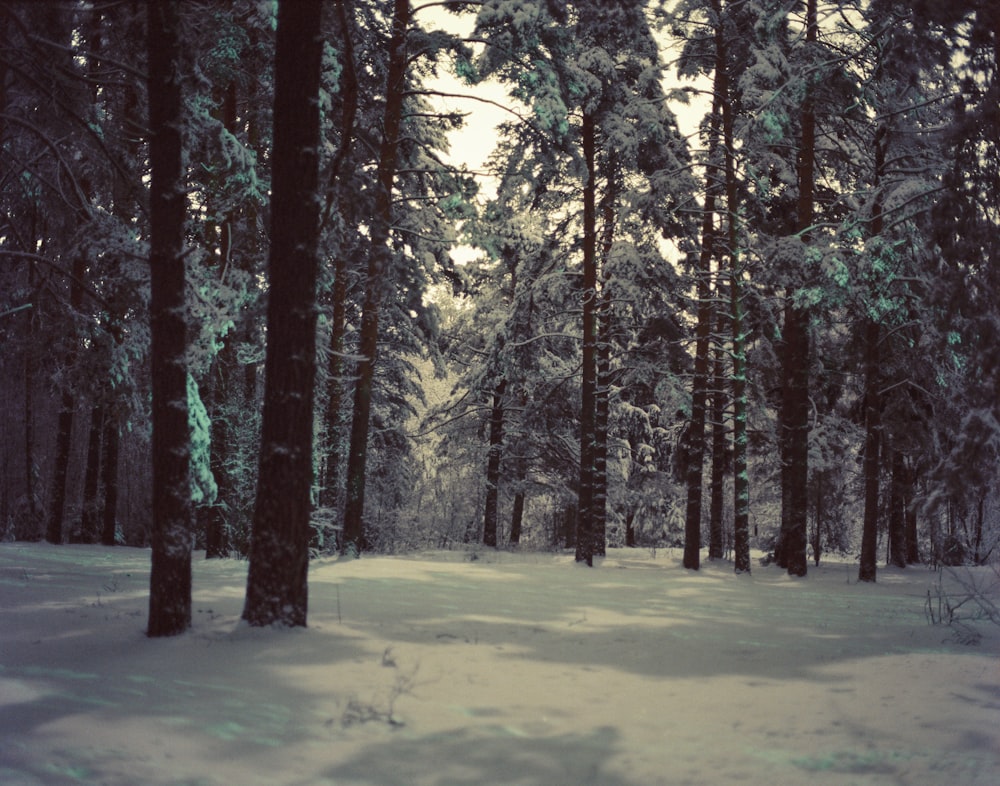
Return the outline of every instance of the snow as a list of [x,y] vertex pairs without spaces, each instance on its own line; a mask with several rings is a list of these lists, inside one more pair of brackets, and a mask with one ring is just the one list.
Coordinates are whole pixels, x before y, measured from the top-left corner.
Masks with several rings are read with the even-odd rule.
[[855,563],[827,563],[800,580],[755,564],[753,576],[735,576],[729,563],[707,563],[697,575],[683,570],[674,551],[614,550],[594,570],[576,566],[570,554],[438,552],[311,564],[309,629],[252,629],[239,622],[246,580],[245,561],[194,561],[194,625],[188,634],[168,639],[145,638],[149,552],[140,549],[5,543],[0,548],[0,783],[10,786],[33,784],[252,784],[421,785],[496,784],[642,786],[649,784],[996,784],[1000,767],[1000,629],[985,623],[977,645],[962,644],[948,627],[928,625],[922,607],[938,576],[925,568],[882,569],[876,585],[857,584]]

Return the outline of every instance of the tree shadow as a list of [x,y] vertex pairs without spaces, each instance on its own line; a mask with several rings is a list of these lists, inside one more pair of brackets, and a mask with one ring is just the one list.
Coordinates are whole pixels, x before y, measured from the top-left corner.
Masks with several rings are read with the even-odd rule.
[[356,756],[325,771],[323,775],[335,784],[378,784],[382,786],[463,786],[478,784],[532,786],[551,786],[555,784],[573,784],[577,786],[639,786],[608,769],[607,765],[615,756],[620,734],[612,727],[599,727],[589,732],[540,737],[525,737],[499,726],[485,726],[446,734],[401,738],[398,731],[391,739],[368,746]]

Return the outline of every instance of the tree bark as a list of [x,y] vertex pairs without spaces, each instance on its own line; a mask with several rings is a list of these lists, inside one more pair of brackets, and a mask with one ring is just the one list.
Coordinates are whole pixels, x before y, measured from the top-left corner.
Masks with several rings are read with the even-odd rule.
[[321,35],[322,0],[282,0],[279,6],[275,61],[274,125],[269,270],[268,325],[260,460],[246,596],[243,617],[251,626],[305,626],[307,622],[307,581],[313,465],[312,446],[316,351],[316,293],[320,220],[319,177],[320,114],[319,99],[323,42]]
[[[783,507],[782,512],[781,559],[790,575],[803,576],[807,574],[808,501],[809,367],[810,363],[809,310],[794,304],[795,289],[786,294],[783,337],[785,346],[782,371],[783,393],[781,410]],[[814,193],[816,146],[815,112],[811,89],[807,87],[802,109],[798,169],[798,196],[796,212],[796,230],[805,245],[809,242],[814,213]],[[817,0],[807,0],[805,47],[813,47],[818,39]]]
[[[726,454],[728,444],[725,420],[725,411],[727,400],[725,380],[725,349],[722,343],[726,319],[720,307],[717,317],[717,323],[712,380],[712,469],[710,493],[709,550],[708,556],[710,560],[722,559],[725,552],[725,530],[723,520],[725,475],[727,467]],[[720,281],[717,287],[717,298],[721,304],[724,296]]]
[[379,329],[379,315],[385,276],[390,264],[392,252],[388,244],[393,221],[392,191],[396,173],[401,121],[408,60],[406,42],[411,12],[409,0],[395,0],[391,37],[389,43],[390,52],[377,179],[378,183],[371,234],[371,249],[368,262],[366,295],[363,306],[359,339],[360,360],[357,367],[347,472],[342,552],[357,555],[364,549],[365,541],[363,520],[369,428]]
[[863,464],[864,486],[864,511],[859,572],[859,581],[876,582],[879,499],[879,475],[880,469],[879,452],[881,429],[878,383],[880,328],[877,322],[870,320],[866,328],[865,339],[865,390],[864,397],[866,434]]
[[906,470],[904,454],[899,450],[891,449],[891,477],[889,521],[889,564],[898,567],[907,567],[907,549],[905,519],[905,478]]
[[183,252],[186,199],[182,158],[182,100],[180,76],[179,6],[170,0],[156,0],[147,6],[151,185],[150,190],[150,296],[152,389],[153,521],[148,636],[153,637],[175,635],[189,628],[191,619],[191,541],[193,513],[190,497],[189,464],[190,442],[186,384],[185,265]]
[[[866,435],[863,463],[864,487],[864,511],[859,572],[859,581],[875,582],[877,577],[877,550],[879,507],[879,478],[880,468],[879,453],[882,434],[879,368],[880,360],[881,326],[870,313],[865,324],[865,379],[864,398]],[[879,191],[885,162],[887,135],[886,127],[881,126],[876,133],[874,141],[875,153],[873,183],[876,193],[872,210],[871,237],[881,236],[884,222],[881,197]]]
[[486,479],[486,494],[484,508],[483,542],[485,546],[496,548],[498,544],[498,517],[499,485],[503,446],[504,394],[507,380],[501,379],[494,392],[491,412],[489,434],[489,446]]
[[88,543],[97,542],[99,534],[98,519],[98,498],[100,471],[101,445],[103,431],[104,409],[102,405],[96,403],[91,410],[87,456],[83,490],[80,530],[76,538],[79,542]]
[[103,545],[113,546],[116,542],[118,487],[119,435],[117,416],[113,405],[106,407],[103,429],[102,483],[104,490],[104,500],[102,514],[102,528],[101,541]]
[[597,338],[597,265],[596,242],[596,123],[593,114],[585,111],[582,123],[582,145],[587,172],[583,190],[583,252],[581,297],[582,303],[582,359],[580,437],[580,482],[578,494],[576,561],[592,566],[594,551],[594,530],[593,511],[595,447],[595,413],[597,378],[596,360]]
[[691,415],[686,435],[685,458],[687,463],[684,568],[696,570],[700,568],[700,546],[702,511],[705,434],[713,309],[711,282],[711,264],[715,251],[715,215],[717,196],[723,187],[724,177],[718,158],[721,150],[721,102],[723,98],[721,91],[726,76],[721,69],[716,68],[713,83],[713,101],[709,125],[705,199],[702,216],[701,243],[697,267],[697,292],[694,371],[692,380]]
[[[341,484],[343,461],[343,422],[342,413],[345,396],[344,380],[347,297],[347,258],[340,252],[334,262],[328,371],[327,376],[327,405],[324,418],[325,434],[325,458],[320,497],[323,506],[332,510],[337,510],[343,498]],[[353,143],[359,92],[353,46],[353,11],[351,1],[337,3],[337,24],[343,44],[341,86],[342,103],[340,143],[331,168],[331,180],[324,216],[324,226],[333,209],[343,210],[340,173]]]
[[734,505],[734,569],[736,573],[751,573],[749,542],[749,481],[747,461],[747,423],[746,358],[741,256],[739,252],[738,205],[738,186],[735,164],[733,108],[730,93],[727,49],[723,26],[721,0],[712,0],[717,21],[715,33],[716,70],[722,69],[722,75],[719,85],[722,102],[723,145],[724,152],[727,229],[727,252],[729,259],[729,287],[732,375]]

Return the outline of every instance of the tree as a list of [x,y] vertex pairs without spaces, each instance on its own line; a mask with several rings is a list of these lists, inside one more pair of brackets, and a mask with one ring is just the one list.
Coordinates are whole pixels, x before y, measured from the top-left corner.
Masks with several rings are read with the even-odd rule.
[[369,427],[372,403],[372,389],[376,366],[380,313],[386,274],[393,254],[388,244],[393,221],[393,204],[392,193],[400,142],[400,131],[408,65],[407,36],[411,15],[410,0],[395,0],[389,44],[389,60],[378,164],[374,213],[359,340],[359,361],[357,366],[347,472],[342,552],[358,555],[364,548],[365,477],[368,455]]
[[186,194],[183,164],[180,7],[169,0],[155,0],[147,8],[149,122],[151,133],[149,145],[151,172],[150,195],[150,301],[152,380],[153,522],[148,635],[152,637],[175,635],[187,629],[191,621],[191,542],[193,514],[190,492],[190,435],[187,390],[185,300],[185,236]]
[[282,0],[279,6],[275,60],[274,129],[269,267],[268,330],[260,461],[246,597],[242,618],[255,627],[270,625],[305,626],[307,619],[307,580],[312,462],[313,405],[315,376],[317,249],[321,206],[318,192],[320,131],[319,89],[323,47],[321,35],[322,0]]

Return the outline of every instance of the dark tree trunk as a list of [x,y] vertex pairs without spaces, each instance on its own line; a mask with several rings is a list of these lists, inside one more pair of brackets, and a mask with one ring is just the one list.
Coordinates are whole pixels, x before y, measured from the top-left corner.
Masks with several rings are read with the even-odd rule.
[[594,425],[595,429],[593,510],[593,550],[595,555],[602,556],[606,555],[607,527],[607,450],[611,379],[611,346],[610,335],[611,311],[606,299],[602,297],[598,322],[600,332],[597,353],[597,377]]
[[912,565],[920,562],[917,526],[917,514],[915,501],[916,485],[916,466],[912,464],[907,467],[906,480],[904,491],[905,521],[907,548],[907,563]]
[[206,560],[227,557],[229,547],[228,536],[228,519],[230,507],[234,499],[234,485],[229,471],[230,447],[234,441],[230,419],[233,410],[231,377],[238,366],[232,340],[227,338],[217,357],[209,376],[207,403],[211,416],[211,470],[217,486],[217,493],[215,501],[202,509],[204,515]]
[[347,263],[343,255],[339,255],[334,264],[334,282],[332,296],[331,330],[329,351],[326,412],[324,416],[326,451],[320,499],[322,506],[336,511],[342,499],[341,486],[343,423],[345,355],[347,288]]
[[[522,534],[523,517],[525,505],[525,492],[519,487],[514,496],[512,507],[510,536],[509,541],[512,546],[518,545]],[[523,474],[519,473],[519,484],[524,482],[524,478]]]
[[102,514],[102,530],[101,541],[103,545],[113,546],[116,542],[118,487],[119,433],[116,413],[113,405],[106,409],[104,421],[104,426],[102,466],[102,483],[104,490],[104,498]]
[[738,573],[751,573],[749,541],[749,481],[747,459],[747,446],[746,350],[744,332],[744,312],[742,278],[742,263],[739,251],[738,210],[738,186],[735,164],[733,105],[730,96],[727,48],[722,19],[722,0],[713,0],[713,10],[718,21],[715,31],[715,68],[723,72],[718,86],[722,101],[722,112],[727,228],[726,242],[729,261],[729,289],[732,375],[734,504],[734,570]]
[[[605,294],[598,295],[595,289],[596,307],[594,318],[596,325],[594,412],[594,462],[592,502],[592,534],[593,554],[605,557],[607,536],[607,454],[608,428],[610,412],[612,329],[613,316],[610,302]],[[615,206],[618,198],[617,165],[614,151],[608,151],[606,165],[606,190],[602,200],[601,270],[606,270],[613,246],[615,230]],[[595,269],[595,282],[599,273]]]
[[[781,412],[782,460],[782,524],[780,560],[790,575],[803,576],[807,574],[808,499],[809,367],[810,363],[809,312],[793,303],[796,293],[794,289],[787,293],[784,315],[784,348],[782,378],[783,393]],[[807,91],[802,108],[800,145],[797,177],[799,190],[796,213],[796,231],[807,246],[814,214],[814,192],[816,147],[814,101]],[[805,47],[814,46],[818,38],[817,0],[807,0]]]
[[393,253],[387,244],[393,221],[392,190],[396,174],[400,130],[408,60],[406,43],[411,11],[409,0],[395,0],[389,51],[389,61],[377,178],[378,182],[372,226],[366,292],[362,313],[359,340],[359,353],[348,459],[342,552],[360,554],[365,544],[363,523],[369,426],[379,330],[379,315],[385,276]]
[[[687,463],[684,568],[696,570],[700,567],[701,532],[706,421],[713,309],[711,281],[711,265],[715,250],[715,215],[717,196],[723,186],[723,172],[718,160],[721,150],[721,102],[723,98],[721,91],[726,75],[718,68],[714,77],[714,95],[708,134],[708,165],[706,169],[706,186],[701,229],[701,246],[697,268],[697,293],[694,371],[692,381],[691,418],[686,432],[685,459]],[[710,543],[710,559],[717,558],[712,556]]]
[[[725,422],[725,409],[727,404],[725,369],[725,349],[722,343],[726,320],[725,315],[720,308],[717,318],[717,337],[715,341],[712,399],[712,468],[710,496],[709,549],[708,555],[710,560],[722,559],[725,551],[725,530],[723,520],[725,475],[727,467],[726,455],[728,444]],[[721,303],[723,296],[720,285],[718,289],[718,297]]]
[[866,437],[863,464],[864,486],[864,511],[859,572],[859,581],[876,582],[879,499],[879,478],[880,468],[879,453],[881,429],[878,381],[880,327],[873,319],[867,324],[865,346],[866,356],[865,363],[866,371],[864,400]]
[[816,566],[820,565],[822,545],[822,532],[825,510],[824,506],[825,500],[825,472],[818,472],[816,476],[816,483],[815,506],[814,512],[815,518],[815,525],[812,542],[814,562]]
[[891,448],[891,478],[889,516],[889,564],[898,567],[906,567],[906,555],[905,504],[905,458],[902,452]]
[[[235,486],[228,470],[231,448],[235,441],[230,417],[235,410],[231,380],[238,365],[234,343],[234,337],[230,335],[223,338],[223,345],[211,366],[205,384],[205,405],[211,420],[210,449],[210,467],[217,486],[216,499],[198,509],[199,523],[204,529],[206,559],[224,558],[229,552],[228,523],[229,512],[235,507]],[[224,127],[235,136],[238,132],[237,83],[231,80],[222,91],[221,102],[217,114]],[[235,241],[234,216],[230,214],[225,216],[219,228],[220,277],[224,277],[233,260]]]
[[[865,328],[865,379],[864,398],[866,435],[863,464],[864,486],[864,512],[859,571],[859,581],[875,582],[877,577],[877,550],[879,507],[879,481],[880,465],[879,456],[882,431],[879,380],[881,330],[878,321],[868,318]],[[884,126],[878,129],[874,138],[875,154],[873,184],[876,194],[872,210],[871,233],[874,238],[882,234],[884,222],[879,188],[885,164],[887,134]]]
[[148,635],[152,637],[175,635],[189,628],[191,619],[191,543],[193,511],[190,499],[189,466],[190,442],[186,382],[185,267],[183,250],[186,201],[182,156],[182,103],[180,74],[179,5],[169,0],[157,0],[147,5],[151,187],[150,192],[150,296],[152,387],[153,520]]
[[507,380],[501,380],[494,391],[491,412],[489,434],[489,446],[486,479],[486,492],[484,510],[483,542],[485,546],[496,548],[498,544],[498,514],[499,486],[503,447],[504,394]]
[[50,493],[48,522],[46,528],[46,540],[53,544],[60,544],[63,540],[63,523],[66,495],[66,487],[73,429],[75,401],[71,393],[64,389],[61,395],[56,440],[54,466]]
[[[67,383],[64,383],[61,396],[51,490],[49,516],[46,532],[46,541],[57,545],[63,541],[64,520],[67,492],[68,470],[72,447],[76,403],[75,398]],[[70,288],[70,309],[74,317],[81,312],[83,301],[82,282],[86,274],[86,262],[81,255],[74,260]],[[69,339],[70,343],[63,360],[67,367],[72,367],[78,354],[74,328]]]
[[576,561],[592,566],[594,551],[594,518],[593,514],[595,443],[595,416],[597,377],[596,357],[597,341],[597,265],[596,242],[596,125],[594,115],[584,111],[582,126],[582,144],[587,170],[583,191],[583,251],[581,296],[582,302],[582,365],[580,431],[580,482],[578,494]]
[[321,35],[322,0],[284,0],[279,4],[275,64],[274,122],[269,270],[268,325],[260,460],[246,597],[243,617],[252,627],[269,625],[306,626],[307,616],[307,575],[309,552],[312,468],[313,405],[315,381],[316,301],[320,207],[318,196],[320,127],[319,93],[323,42]]
[[79,542],[96,543],[99,537],[98,514],[98,496],[100,472],[101,444],[103,429],[104,411],[103,406],[98,404],[92,407],[88,439],[88,448],[83,490],[80,530],[76,538]]
[[[320,498],[321,505],[331,510],[338,510],[342,500],[343,410],[345,395],[344,377],[347,298],[347,258],[339,253],[334,261],[327,391],[327,405],[324,420],[326,444]],[[353,46],[353,14],[352,3],[348,1],[337,3],[335,20],[343,43],[341,86],[342,106],[340,143],[331,168],[331,179],[324,216],[324,226],[334,208],[344,211],[341,186],[341,170],[353,143],[359,92]]]
[[789,303],[785,306],[783,335],[784,341],[783,366],[783,394],[781,412],[782,464],[782,530],[780,535],[779,564],[792,575],[803,576],[807,571],[806,555],[808,510],[808,422],[809,410],[808,387],[809,347],[807,312]]
[[29,349],[34,346],[34,338],[37,322],[37,297],[35,277],[35,262],[28,262],[28,286],[32,299],[32,306],[27,315],[28,324],[27,329],[29,351],[24,353],[24,449],[26,488],[26,493],[32,530],[32,537],[36,538],[40,535],[35,528],[38,524],[38,503],[36,485],[36,468],[34,452],[34,406],[35,353]]

